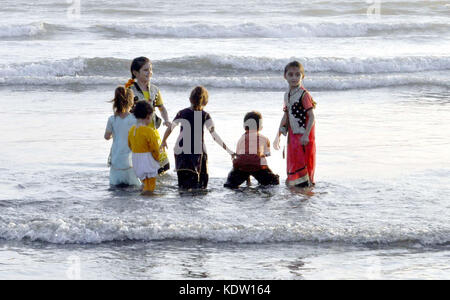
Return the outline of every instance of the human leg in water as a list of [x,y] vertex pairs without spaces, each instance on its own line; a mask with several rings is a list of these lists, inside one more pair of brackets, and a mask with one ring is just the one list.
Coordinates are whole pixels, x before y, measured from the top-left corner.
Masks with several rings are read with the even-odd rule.
[[143,193],[151,193],[155,190],[156,184],[156,178],[154,177],[152,178],[145,178],[143,181]]

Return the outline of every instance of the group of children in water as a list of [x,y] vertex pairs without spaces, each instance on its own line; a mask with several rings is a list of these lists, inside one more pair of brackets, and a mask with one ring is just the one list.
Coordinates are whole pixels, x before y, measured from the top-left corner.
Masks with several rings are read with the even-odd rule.
[[[204,129],[207,129],[213,138],[233,159],[233,167],[224,186],[230,188],[237,188],[252,176],[262,185],[279,185],[279,176],[274,174],[267,165],[266,157],[270,155],[270,141],[260,133],[262,126],[262,115],[256,111],[248,112],[244,117],[244,126],[245,132],[238,141],[236,152],[227,147],[216,131],[211,116],[204,110],[209,98],[207,89],[199,85],[193,89],[189,98],[190,106],[178,112],[172,122],[170,122],[159,88],[149,82],[152,76],[152,64],[146,56],[133,59],[130,69],[132,78],[123,86],[116,87],[113,102],[114,115],[109,117],[104,137],[108,140],[114,138],[108,162],[110,169],[110,185],[141,185],[144,193],[154,192],[156,185],[156,177],[169,170],[170,166],[166,151],[168,138],[176,126],[180,125],[180,132],[174,148],[176,169],[179,189],[206,189],[208,182],[207,156],[204,140]],[[314,185],[315,153],[315,120],[313,110],[316,104],[308,92],[303,88],[304,68],[299,62],[294,61],[285,66],[284,76],[289,86],[289,91],[285,93],[282,119],[273,146],[279,151],[281,134],[287,135],[287,185],[292,186],[306,187]],[[158,129],[162,124],[168,127],[161,141]],[[155,110],[157,106],[163,120],[156,115]]]

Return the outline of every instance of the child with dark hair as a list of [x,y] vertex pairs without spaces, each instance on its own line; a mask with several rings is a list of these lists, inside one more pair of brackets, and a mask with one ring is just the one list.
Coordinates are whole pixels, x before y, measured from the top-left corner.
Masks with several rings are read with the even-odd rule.
[[279,176],[273,173],[268,166],[266,157],[270,155],[270,142],[268,138],[259,133],[262,128],[262,116],[259,112],[253,111],[247,113],[244,118],[244,126],[245,132],[237,143],[236,157],[233,161],[233,168],[230,172],[224,187],[233,188],[237,188],[244,182],[249,180],[250,176],[252,176],[262,185],[279,185]]
[[207,187],[209,177],[207,169],[207,155],[206,148],[204,144],[204,126],[209,131],[215,141],[231,155],[235,155],[225,144],[221,139],[215,130],[213,122],[209,114],[202,109],[208,104],[208,91],[203,86],[198,86],[192,90],[189,98],[191,106],[178,112],[172,123],[172,126],[167,129],[163,138],[161,146],[161,150],[167,147],[166,140],[177,125],[181,125],[180,134],[177,140],[174,151],[175,153],[176,169],[178,178],[178,184],[181,189],[195,189],[199,188],[204,189]]
[[152,120],[153,108],[148,101],[138,101],[135,106],[133,113],[137,120],[136,126],[132,126],[128,134],[128,144],[132,152],[132,157],[133,167],[136,175],[143,183],[143,193],[153,192],[156,186],[156,177],[158,174],[158,169],[160,168],[159,161],[160,156],[158,138],[153,130],[148,126]]
[[287,181],[288,186],[307,187],[315,184],[314,180],[316,160],[315,127],[315,119],[314,110],[316,103],[313,99],[310,94],[303,86],[303,80],[305,76],[304,68],[300,62],[293,61],[286,65],[284,72],[284,77],[288,84],[289,89],[284,96],[284,114],[280,124],[279,130],[274,141],[274,148],[278,151],[281,134],[288,136],[287,163]]
[[[131,89],[135,96],[135,102],[142,100],[148,101],[154,111],[156,106],[160,112],[162,117],[164,120],[164,125],[170,128],[171,124],[168,113],[164,105],[160,90],[157,86],[151,83],[151,79],[153,74],[153,69],[151,61],[146,57],[138,57],[132,60],[130,68],[131,76],[132,78],[126,83],[125,87]],[[158,142],[161,142],[159,133],[157,129],[160,127],[162,120],[153,112],[151,121],[149,127],[153,129],[158,138]],[[160,174],[166,171],[170,168],[169,161],[166,153],[162,152],[160,156],[160,168],[158,172]]]
[[127,142],[128,132],[131,127],[136,124],[136,118],[129,112],[134,103],[133,99],[134,97],[133,92],[124,88],[123,86],[118,86],[115,91],[115,98],[110,102],[113,102],[113,107],[114,115],[110,116],[108,120],[104,136],[107,141],[113,138],[108,164],[110,167],[110,174],[109,176],[110,184],[115,186],[120,185],[140,185],[139,181],[135,175],[132,167],[131,152]]

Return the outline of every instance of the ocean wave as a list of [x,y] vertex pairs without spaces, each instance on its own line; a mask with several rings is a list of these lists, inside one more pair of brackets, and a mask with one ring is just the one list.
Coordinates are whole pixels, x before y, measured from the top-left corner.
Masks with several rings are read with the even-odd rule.
[[[422,74],[418,75],[402,74],[395,75],[357,76],[319,76],[315,77],[311,76],[305,79],[304,84],[306,88],[314,90],[341,90],[364,89],[411,85],[424,86],[422,85],[450,87],[450,81],[448,75],[436,75]],[[286,88],[286,83],[281,76],[272,77],[268,76],[262,77],[233,76],[227,77],[208,76],[206,77],[181,76],[177,77],[155,77],[152,82],[160,86],[166,86],[185,87],[190,88],[197,85],[203,85],[207,87],[222,88],[253,89],[268,90],[282,90]],[[5,78],[0,78],[0,86],[28,85],[33,86],[66,86],[68,87],[77,86],[116,85],[124,84],[128,79],[124,77],[85,76],[55,76],[36,77],[32,76]]]
[[118,219],[106,220],[99,219],[85,220],[77,218],[65,220],[61,219],[54,219],[48,220],[40,218],[26,222],[0,222],[0,239],[18,241],[25,240],[38,241],[59,244],[97,244],[114,241],[143,241],[166,240],[204,240],[214,242],[251,243],[308,242],[318,243],[337,242],[355,245],[362,244],[379,244],[383,245],[411,243],[430,246],[437,245],[446,245],[450,243],[450,233],[448,229],[442,228],[426,229],[386,227],[378,228],[341,228],[337,227],[329,228],[323,225],[303,224],[296,223],[290,224],[259,224],[253,225],[213,223],[175,223],[144,220],[136,220],[130,221]]
[[[363,74],[401,73],[414,72],[450,70],[450,56],[437,57],[433,56],[379,57],[360,58],[352,57],[348,58],[326,57],[296,57],[280,59],[263,57],[205,55],[203,56],[186,56],[177,58],[158,60],[153,61],[155,72],[162,76],[178,74],[192,74],[208,76],[219,73],[224,76],[249,75],[245,73],[257,71],[260,75],[269,75],[282,74],[285,64],[295,59],[301,62],[304,66],[307,74],[318,73]],[[109,77],[128,76],[131,60],[108,57],[83,58],[79,57],[54,61],[46,61],[4,65],[0,65],[0,78],[32,76],[36,77],[57,76],[92,76],[96,75]]]
[[166,69],[191,69],[195,71],[209,70],[218,68],[232,70],[257,71],[270,71],[279,73],[283,71],[286,64],[293,60],[298,60],[304,65],[306,72],[329,72],[355,74],[370,74],[400,72],[412,72],[442,70],[450,70],[450,56],[413,56],[391,57],[371,57],[365,58],[351,57],[347,58],[329,57],[295,57],[279,59],[263,57],[230,56],[206,55],[204,56],[189,56],[158,61],[154,61],[155,67],[159,67],[163,71]]
[[30,37],[39,35],[44,33],[47,31],[46,28],[45,23],[40,22],[42,23],[35,23],[24,25],[17,25],[13,24],[9,25],[0,25],[0,38],[17,37]]
[[35,22],[28,24],[16,24],[0,25],[0,39],[11,38],[41,38],[48,37],[57,32],[58,31],[69,30],[71,29],[61,25],[52,24],[44,22]]
[[120,23],[95,25],[91,30],[101,33],[108,33],[118,37],[134,36],[180,38],[245,38],[249,37],[254,38],[285,38],[308,37],[353,37],[370,36],[386,34],[405,34],[431,32],[447,32],[450,28],[449,24],[444,22],[423,22],[419,21],[413,22],[397,22],[384,23],[376,22],[336,22],[279,24],[267,24],[245,23],[228,25],[214,24],[191,24],[191,23],[172,25],[136,24],[137,23],[128,24]]
[[58,77],[67,76],[77,76],[81,75],[86,76],[99,75],[112,76],[120,74],[126,75],[129,71],[131,60],[112,58],[83,58],[79,57],[77,58],[66,59],[55,61],[45,61],[6,65],[0,65],[0,78],[5,77],[45,77],[54,76]]

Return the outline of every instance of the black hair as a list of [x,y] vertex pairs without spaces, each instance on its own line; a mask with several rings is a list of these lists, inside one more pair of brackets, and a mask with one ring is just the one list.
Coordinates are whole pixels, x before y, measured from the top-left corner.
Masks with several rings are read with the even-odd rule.
[[146,119],[148,115],[152,114],[154,110],[153,109],[149,102],[145,100],[141,100],[137,102],[134,108],[133,113],[137,120],[138,119]]
[[134,71],[139,72],[142,67],[147,63],[150,63],[151,66],[151,60],[146,57],[138,57],[134,59],[133,60],[131,64],[130,69],[132,79],[135,79],[136,77],[133,72]]
[[[256,129],[258,131],[260,130],[262,117],[261,113],[257,111],[251,111],[246,114],[244,118],[244,126],[245,130],[254,130]],[[253,120],[254,122],[249,122],[249,120]],[[255,122],[256,124],[256,128],[255,129],[254,126]]]

